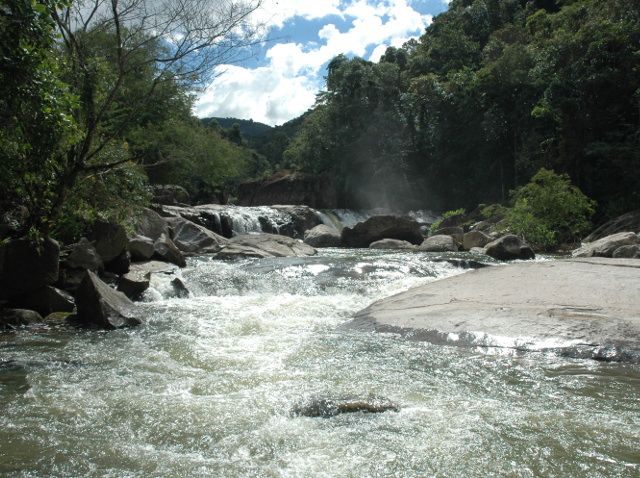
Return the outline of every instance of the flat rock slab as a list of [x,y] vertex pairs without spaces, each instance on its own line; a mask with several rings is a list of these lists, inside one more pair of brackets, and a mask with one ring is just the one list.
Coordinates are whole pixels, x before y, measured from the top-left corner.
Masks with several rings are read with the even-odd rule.
[[504,347],[529,350],[557,350],[569,356],[594,358],[601,360],[640,363],[640,260],[591,258],[513,264],[480,269],[425,285],[376,302],[356,315],[345,327],[363,330],[399,333],[412,340],[423,340],[441,344]]

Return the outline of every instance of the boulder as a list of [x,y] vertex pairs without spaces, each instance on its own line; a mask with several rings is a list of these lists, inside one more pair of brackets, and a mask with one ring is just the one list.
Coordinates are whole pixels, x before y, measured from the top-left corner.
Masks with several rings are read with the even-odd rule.
[[447,235],[453,237],[458,244],[462,244],[464,236],[464,231],[462,227],[454,226],[443,228],[442,227],[437,230],[433,235]]
[[75,306],[74,301],[72,296],[66,292],[51,286],[44,286],[44,287],[12,299],[11,305],[21,309],[27,309],[35,311],[43,317],[55,312],[72,312]]
[[85,238],[81,238],[77,244],[72,244],[66,248],[69,252],[62,262],[62,266],[66,268],[89,270],[97,273],[104,271],[104,264],[102,259],[94,247],[89,240]]
[[435,235],[426,239],[416,250],[423,252],[458,252],[458,244],[454,238],[450,236],[446,235]]
[[149,238],[154,242],[163,234],[169,237],[170,235],[169,228],[163,216],[157,212],[148,208],[142,208],[128,219],[127,224],[134,232],[134,236],[141,236]]
[[616,249],[613,254],[613,258],[621,258],[636,259],[640,259],[640,245],[636,244],[637,245],[630,245],[622,246]]
[[127,247],[133,261],[145,261],[150,259],[153,255],[155,251],[154,246],[154,241],[150,238],[146,236],[136,235],[129,239]]
[[60,248],[56,241],[46,237],[42,243],[37,247],[27,239],[19,239],[0,244],[0,299],[6,299],[30,292],[54,283],[58,280]]
[[220,259],[230,260],[248,258],[287,257],[299,257],[312,256],[316,254],[316,250],[312,247],[298,240],[284,236],[268,234],[260,234],[256,235],[246,235],[240,236],[230,239],[228,245],[216,256]]
[[622,215],[611,220],[599,227],[583,240],[584,243],[591,243],[608,236],[624,232],[634,232],[640,234],[640,210],[636,210]]
[[367,248],[372,243],[382,239],[393,239],[404,240],[417,245],[423,243],[423,237],[420,231],[420,225],[417,221],[410,217],[401,215],[379,215],[370,218],[351,227],[345,227],[342,231],[342,244],[344,247]]
[[37,312],[32,310],[18,309],[0,309],[0,329],[10,329],[26,325],[44,322],[42,316]]
[[319,394],[293,407],[292,413],[297,416],[329,418],[346,413],[380,413],[388,411],[399,411],[399,407],[388,399],[374,396],[360,397],[353,395],[341,395]]
[[177,185],[154,185],[154,189],[155,195],[152,202],[159,204],[170,205],[178,205],[182,204],[187,205],[191,204],[191,199],[189,194],[185,188]]
[[535,254],[531,248],[516,235],[506,235],[486,245],[484,249],[484,253],[489,256],[502,261],[519,260],[529,260],[535,258]]
[[469,251],[474,248],[483,248],[495,239],[480,230],[472,230],[464,235],[462,243],[464,250]]
[[112,260],[105,263],[104,267],[106,272],[110,272],[118,275],[122,275],[128,273],[130,268],[131,260],[131,255],[129,251],[125,251]]
[[409,242],[395,239],[381,239],[383,240],[376,241],[370,244],[369,249],[379,249],[402,250],[409,250],[414,249],[415,246]]
[[275,205],[271,207],[282,217],[289,219],[278,225],[277,234],[299,239],[302,239],[307,231],[320,224],[321,222],[316,211],[307,206],[291,206]]
[[176,217],[172,218],[168,218],[167,222],[170,228],[172,240],[179,250],[186,253],[213,253],[218,252],[225,246],[228,240],[223,237],[218,235],[211,231],[188,220],[181,218]]
[[184,283],[180,278],[176,277],[170,282],[173,290],[173,296],[180,298],[188,298],[190,293],[188,289]]
[[338,230],[324,224],[320,224],[305,232],[304,239],[305,243],[313,247],[323,248],[328,247],[341,247],[341,236]]
[[109,262],[117,258],[127,250],[128,241],[125,229],[123,225],[102,221],[97,221],[93,226],[91,236],[96,251],[104,263]]
[[132,302],[121,292],[115,291],[97,277],[94,273],[88,270],[76,293],[77,315],[76,321],[81,325],[86,325],[106,329],[112,329],[140,325],[146,317],[146,313]]
[[410,340],[421,340],[439,344],[478,347],[514,348],[518,350],[557,351],[563,355],[602,360],[640,363],[640,294],[635,293],[640,287],[640,261],[624,259],[588,258],[551,261],[532,261],[479,269],[433,282],[378,301],[359,313],[343,327],[364,331],[391,332],[398,333]]
[[186,261],[184,256],[169,237],[163,234],[154,242],[154,250],[155,252],[154,256],[160,259],[177,265],[180,267],[186,267]]
[[149,288],[150,283],[151,273],[142,271],[135,271],[133,272],[128,272],[117,279],[117,290],[125,294],[128,298],[133,300],[137,298],[145,291]]
[[639,243],[638,235],[632,232],[623,232],[608,236],[591,243],[583,245],[583,246],[572,253],[572,257],[612,257],[615,250],[623,246],[631,245],[635,245]]

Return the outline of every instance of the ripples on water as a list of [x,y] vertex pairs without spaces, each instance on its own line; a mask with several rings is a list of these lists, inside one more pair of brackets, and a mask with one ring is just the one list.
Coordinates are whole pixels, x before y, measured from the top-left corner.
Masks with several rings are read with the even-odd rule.
[[[144,327],[111,332],[32,328],[0,336],[0,404],[0,476],[15,477],[457,477],[640,477],[640,370],[635,366],[570,359],[535,353],[519,355],[497,350],[458,348],[403,341],[393,335],[335,331],[349,316],[377,299],[461,271],[445,263],[431,262],[428,255],[358,251],[324,250],[320,257],[222,263],[207,257],[195,258],[179,274],[191,292],[188,299],[171,298],[170,277],[157,275],[143,305],[152,317]],[[400,406],[400,412],[346,414],[326,419],[293,416],[294,405],[318,393],[384,396]]]

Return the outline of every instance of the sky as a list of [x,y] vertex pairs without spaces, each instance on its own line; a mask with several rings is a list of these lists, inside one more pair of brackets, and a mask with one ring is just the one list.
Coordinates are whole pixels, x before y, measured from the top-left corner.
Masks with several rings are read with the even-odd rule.
[[219,66],[215,80],[204,92],[199,93],[194,112],[199,117],[230,117],[257,121],[273,126],[280,125],[301,115],[314,105],[317,93],[324,87],[327,63],[341,53],[350,57],[357,56],[377,63],[388,46],[401,47],[407,40],[421,36],[433,17],[447,8],[448,0],[265,0],[262,6],[255,14],[255,20],[266,23],[265,42],[256,54],[239,64]]

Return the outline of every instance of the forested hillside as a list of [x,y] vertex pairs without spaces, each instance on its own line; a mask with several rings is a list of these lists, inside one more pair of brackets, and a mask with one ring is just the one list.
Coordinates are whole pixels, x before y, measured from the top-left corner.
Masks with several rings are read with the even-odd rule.
[[[399,48],[389,48],[378,63],[338,55],[329,65],[325,88],[299,133],[284,155],[283,165],[298,167],[312,174],[332,172],[340,182],[348,206],[402,205],[414,200],[432,208],[441,210],[509,200],[509,191],[528,182],[541,167],[564,173],[588,196],[598,202],[600,217],[640,207],[640,27],[640,0],[452,0],[449,10],[435,18],[419,41],[412,41]],[[355,193],[364,189],[371,194]]]

